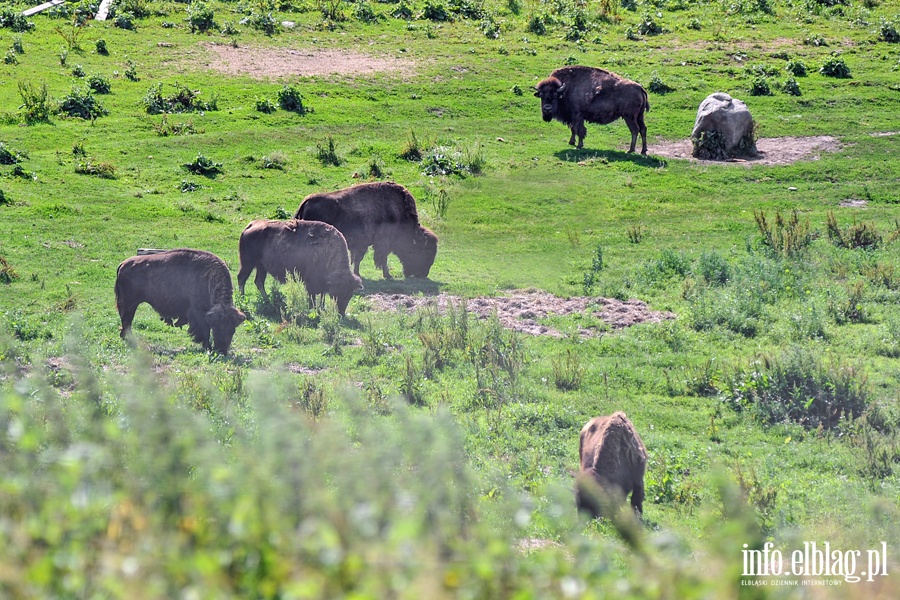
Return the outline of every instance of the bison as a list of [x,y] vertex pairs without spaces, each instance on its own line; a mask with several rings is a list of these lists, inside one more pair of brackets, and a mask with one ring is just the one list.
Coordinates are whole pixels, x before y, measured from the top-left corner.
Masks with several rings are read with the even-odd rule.
[[578,139],[577,148],[582,148],[586,134],[585,121],[603,125],[611,123],[620,117],[624,119],[632,135],[629,152],[634,152],[638,133],[642,139],[642,154],[647,154],[646,129],[644,122],[644,112],[649,111],[648,94],[640,84],[603,69],[581,66],[569,66],[555,70],[535,87],[535,96],[541,98],[542,118],[547,122],[555,119],[569,126],[571,130],[570,145],[575,145],[576,135]]
[[596,518],[601,516],[602,508],[612,501],[620,501],[630,493],[632,507],[640,516],[644,497],[644,476],[647,460],[646,450],[632,423],[623,412],[616,412],[611,415],[595,417],[586,423],[580,434],[580,471],[576,485],[576,505],[579,511],[584,511]]
[[383,182],[361,184],[333,192],[313,194],[305,198],[294,215],[298,219],[322,221],[335,226],[346,238],[354,273],[359,277],[359,266],[369,247],[373,246],[375,266],[382,269],[384,279],[391,279],[387,261],[389,253],[394,253],[400,259],[405,277],[426,278],[435,259],[438,239],[434,233],[419,224],[415,200],[408,190],[395,183]]
[[287,272],[295,272],[303,282],[311,298],[328,294],[335,300],[339,312],[342,317],[354,292],[362,289],[362,280],[350,271],[347,243],[339,230],[323,222],[303,220],[278,221],[274,220],[254,220],[240,233],[239,250],[241,267],[237,277],[240,291],[243,296],[245,283],[252,270],[256,269],[255,283],[261,294],[267,298],[264,285],[267,274],[271,273],[280,282],[285,282]]
[[137,307],[144,302],[148,303],[167,324],[180,327],[186,324],[193,339],[209,351],[211,331],[214,342],[214,350],[227,355],[237,326],[247,318],[233,304],[233,287],[230,272],[223,260],[209,252],[190,249],[175,249],[126,259],[118,267],[115,288],[116,303],[121,322],[120,336],[124,339],[131,329]]

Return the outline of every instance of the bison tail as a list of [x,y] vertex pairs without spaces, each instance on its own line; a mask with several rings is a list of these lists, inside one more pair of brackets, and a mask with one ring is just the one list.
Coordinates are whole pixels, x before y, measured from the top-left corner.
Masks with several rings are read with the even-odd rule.
[[644,112],[649,112],[650,110],[649,98],[647,93],[646,90],[641,90],[643,91],[644,101]]

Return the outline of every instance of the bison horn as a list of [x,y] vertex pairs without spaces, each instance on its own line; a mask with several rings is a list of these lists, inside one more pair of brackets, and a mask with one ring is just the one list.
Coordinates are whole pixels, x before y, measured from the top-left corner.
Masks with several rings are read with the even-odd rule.
[[558,88],[557,93],[558,97],[562,97],[566,88],[567,85],[568,84],[564,83]]

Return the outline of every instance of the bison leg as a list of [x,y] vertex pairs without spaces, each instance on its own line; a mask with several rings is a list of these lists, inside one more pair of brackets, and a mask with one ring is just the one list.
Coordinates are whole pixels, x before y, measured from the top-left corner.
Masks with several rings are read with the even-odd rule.
[[131,330],[132,324],[136,311],[137,305],[120,305],[117,307],[120,316],[121,324],[120,336],[123,340]]
[[631,144],[628,152],[632,154],[635,150],[637,136],[640,130],[638,123],[634,117],[623,117],[631,133]]
[[[576,148],[583,148],[583,141],[586,135],[586,128],[584,124],[584,117],[578,115],[573,118],[570,128],[572,133],[569,142],[570,145],[576,145]],[[577,146],[576,143],[576,135],[578,139]]]
[[647,130],[646,126],[644,122],[644,115],[642,110],[638,115],[636,120],[639,128],[639,132],[641,136],[642,140],[642,149],[641,154],[646,156],[647,152],[647,143],[646,138]]
[[351,262],[353,265],[354,274],[360,277],[360,265],[368,249],[368,246],[361,247],[363,248],[357,247],[350,248]]
[[257,266],[257,271],[255,279],[255,284],[264,299],[268,300],[267,294],[265,290],[265,282],[267,274],[267,271],[260,266]]
[[189,333],[196,342],[202,345],[205,350],[211,350],[210,339],[210,326],[208,321],[204,315],[199,315],[192,310],[189,314]]
[[245,284],[251,273],[254,267],[248,264],[246,265],[242,264],[239,272],[237,278],[240,294],[243,296],[245,292]]
[[643,480],[636,483],[631,495],[631,505],[637,515],[642,516],[642,507],[645,494]]
[[374,257],[374,261],[376,268],[380,268],[382,270],[384,279],[393,279],[388,268],[388,262],[389,250],[380,245],[373,245]]

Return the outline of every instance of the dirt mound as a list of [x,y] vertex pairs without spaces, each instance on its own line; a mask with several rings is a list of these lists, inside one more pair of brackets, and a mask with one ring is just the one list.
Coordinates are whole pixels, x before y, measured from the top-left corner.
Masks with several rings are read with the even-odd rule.
[[352,75],[360,75],[388,71],[394,71],[406,76],[413,71],[413,63],[391,57],[375,57],[361,53],[344,50],[320,50],[277,48],[240,47],[218,44],[203,44],[212,56],[207,66],[212,69],[230,75],[248,75],[257,79],[277,78],[284,76],[316,76],[333,74]]
[[802,160],[817,160],[822,152],[831,152],[839,150],[842,146],[838,140],[831,136],[812,136],[806,137],[762,138],[757,140],[758,157],[725,161],[700,160],[692,157],[692,143],[690,139],[674,141],[664,141],[651,145],[648,149],[648,154],[662,156],[668,158],[683,159],[705,164],[734,164],[748,166],[757,164],[764,165],[781,165],[790,164]]
[[[373,294],[366,297],[377,310],[392,311],[405,310],[409,312],[428,306],[435,306],[442,314],[450,307],[461,307],[464,301],[467,310],[483,320],[495,313],[504,327],[532,335],[543,335],[555,337],[564,337],[560,331],[539,322],[549,317],[581,313],[588,311],[615,330],[645,322],[658,322],[675,317],[674,313],[650,310],[644,302],[639,300],[620,301],[616,299],[584,297],[561,298],[542,291],[530,290],[513,291],[508,296],[472,298],[467,300],[446,294],[434,296],[410,296],[399,294]],[[581,335],[587,337],[597,335],[596,330],[580,329]]]

